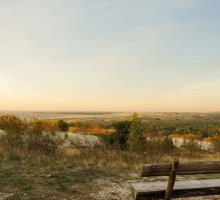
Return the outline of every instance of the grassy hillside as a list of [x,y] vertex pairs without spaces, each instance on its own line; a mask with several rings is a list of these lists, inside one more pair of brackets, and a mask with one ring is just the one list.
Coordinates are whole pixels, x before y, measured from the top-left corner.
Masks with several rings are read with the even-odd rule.
[[[219,160],[219,153],[215,151],[204,151],[192,142],[181,148],[174,147],[167,136],[176,133],[179,128],[178,134],[187,135],[189,130],[190,132],[201,136],[201,131],[208,131],[209,136],[218,135],[219,125],[219,115],[210,114],[204,115],[204,114],[152,113],[148,114],[141,114],[135,118],[130,116],[119,118],[119,120],[105,119],[101,121],[96,119],[62,119],[68,123],[68,128],[78,128],[78,131],[86,134],[90,133],[99,137],[102,142],[98,145],[89,146],[77,144],[77,140],[67,146],[64,145],[69,136],[66,136],[66,131],[62,131],[63,124],[54,119],[40,120],[23,120],[14,116],[0,116],[0,128],[4,134],[0,138],[0,199],[18,200],[21,199],[65,199],[69,200],[74,199],[91,200],[100,199],[105,199],[109,200],[114,199],[126,200],[131,199],[130,188],[130,183],[135,182],[140,180],[139,174],[144,163],[166,162],[171,162],[177,155],[181,161],[210,160]],[[180,176],[179,179],[189,179],[220,178],[218,174],[217,175],[201,176],[192,176],[188,177]],[[145,181],[165,180],[160,178],[149,178]],[[136,136],[142,140],[140,141],[136,140]],[[58,133],[62,133],[63,137],[61,138]]]

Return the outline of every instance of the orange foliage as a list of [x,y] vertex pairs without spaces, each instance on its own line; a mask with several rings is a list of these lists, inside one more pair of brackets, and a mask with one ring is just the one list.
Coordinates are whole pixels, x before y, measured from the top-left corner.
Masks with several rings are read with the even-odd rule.
[[99,127],[99,125],[95,124],[89,124],[89,125],[81,127],[80,125],[80,127],[78,126],[70,127],[69,130],[71,132],[75,132],[79,131],[91,133],[102,134],[109,134],[109,131],[106,129]]
[[204,138],[203,141],[208,142],[213,142],[214,138],[208,137],[209,138]]
[[212,142],[217,139],[220,139],[220,135],[215,135],[214,137],[202,138],[199,136],[195,134],[189,134],[183,135],[179,134],[175,134],[170,136],[173,138],[183,138],[190,139],[201,140],[207,142]]
[[220,139],[220,135],[218,134],[217,134],[212,137],[204,138],[204,141],[208,142],[212,142],[216,140]]
[[158,134],[160,136],[166,136],[167,135],[166,131],[159,131]]
[[73,132],[77,132],[81,130],[81,127],[69,127],[69,131],[75,133]]
[[185,135],[181,134],[174,134],[170,136],[173,138],[183,138],[190,139],[201,140],[201,137],[195,134],[191,133],[189,134],[183,134]]
[[31,129],[31,132],[35,132],[34,130],[36,129],[37,130],[45,132],[54,132],[58,131],[58,127],[56,122],[49,120],[38,120],[40,121],[30,122],[28,123],[28,127],[30,131]]
[[218,134],[217,134],[213,137],[213,141],[214,140],[220,139],[220,135]]
[[45,132],[53,132],[58,131],[58,127],[57,122],[52,121],[48,120],[44,120],[40,121],[42,122],[42,127]]

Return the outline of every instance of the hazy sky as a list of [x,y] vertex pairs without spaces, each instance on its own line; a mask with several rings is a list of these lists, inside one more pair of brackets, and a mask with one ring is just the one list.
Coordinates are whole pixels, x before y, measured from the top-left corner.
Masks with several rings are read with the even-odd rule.
[[215,0],[0,0],[0,110],[55,110],[78,111],[220,111],[220,0]]

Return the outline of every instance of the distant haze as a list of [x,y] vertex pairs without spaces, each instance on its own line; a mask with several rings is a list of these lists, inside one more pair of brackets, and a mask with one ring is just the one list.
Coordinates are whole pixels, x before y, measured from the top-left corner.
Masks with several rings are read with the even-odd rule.
[[214,0],[96,0],[12,0],[0,0],[0,110],[88,111],[170,111],[195,112],[220,111],[220,0]]

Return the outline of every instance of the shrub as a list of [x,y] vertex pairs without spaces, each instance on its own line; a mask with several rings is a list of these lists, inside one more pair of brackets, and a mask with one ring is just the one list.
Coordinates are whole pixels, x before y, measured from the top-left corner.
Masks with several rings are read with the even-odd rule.
[[9,115],[5,115],[0,117],[0,129],[4,130],[6,133],[6,135],[2,136],[0,141],[2,146],[8,153],[13,155],[18,153],[17,152],[21,149],[24,149],[24,144],[23,137],[25,133],[26,129],[26,124],[21,120],[15,116]]
[[167,136],[162,140],[161,144],[162,143],[161,145],[162,149],[163,152],[166,153],[172,153],[175,148],[174,144],[173,143],[172,138],[171,138]]
[[54,155],[56,152],[61,142],[62,141],[58,138],[53,137],[53,132],[44,132],[44,123],[41,122],[43,121],[35,120],[32,124],[28,131],[28,136],[26,142],[27,147],[28,151],[30,151],[34,153],[50,155]]
[[0,139],[1,145],[8,154],[12,156],[17,156],[37,154],[48,155],[54,155],[59,146],[60,142],[62,141],[58,138],[57,140],[54,136],[53,138],[52,132],[45,132],[44,129],[45,129],[45,125],[42,121],[36,120],[32,122],[26,123],[18,118],[14,116],[2,116],[0,119],[0,128],[6,131],[6,135],[2,136],[1,141]]
[[119,121],[113,124],[113,128],[115,129],[114,133],[112,134],[108,137],[108,141],[113,144],[114,143],[119,144],[121,148],[125,148],[127,143],[128,137],[130,130],[131,125],[131,121],[126,120],[124,121]]
[[144,148],[144,152],[146,155],[148,157],[152,159],[156,160],[163,159],[161,158],[165,155],[172,155],[175,148],[173,144],[172,139],[168,137],[159,137],[156,135],[148,134],[148,136],[145,143]]
[[23,134],[24,134],[26,127],[26,125],[22,120],[15,116],[11,115],[4,115],[0,117],[0,129],[5,130],[7,133],[8,134],[12,136],[19,136]]
[[185,139],[184,144],[183,142],[182,148],[186,149],[185,150],[186,156],[190,158],[197,157],[199,157],[201,154],[202,148],[201,150],[201,145],[197,144],[199,143],[193,139]]
[[68,131],[68,123],[61,119],[60,120],[59,119],[57,123],[59,131]]
[[216,138],[213,142],[213,147],[216,152],[220,152],[220,138]]
[[32,136],[28,138],[27,143],[27,150],[33,153],[39,154],[50,155],[55,155],[61,142],[60,143],[59,139],[52,138],[49,134],[45,134],[47,135],[36,136],[32,135]]

